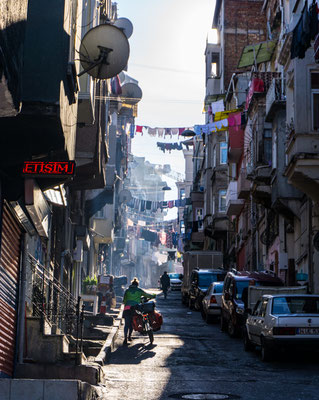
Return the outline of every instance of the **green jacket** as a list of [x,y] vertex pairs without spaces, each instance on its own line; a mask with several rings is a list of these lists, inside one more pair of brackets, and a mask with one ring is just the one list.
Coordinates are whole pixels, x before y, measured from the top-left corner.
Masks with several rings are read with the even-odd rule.
[[141,301],[141,297],[143,296],[149,299],[154,298],[157,296],[154,294],[147,293],[141,289],[134,285],[130,285],[128,289],[125,291],[124,295],[123,302],[126,307],[126,305],[133,306],[139,304]]

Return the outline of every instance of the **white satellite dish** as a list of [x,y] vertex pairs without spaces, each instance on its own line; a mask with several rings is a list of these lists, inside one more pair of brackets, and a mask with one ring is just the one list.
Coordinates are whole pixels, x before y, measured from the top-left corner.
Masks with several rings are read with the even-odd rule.
[[126,83],[121,87],[122,91],[122,92],[121,96],[126,103],[131,104],[136,104],[141,100],[142,96],[142,91],[140,87],[137,84],[129,82],[130,83]]
[[132,196],[131,192],[127,189],[123,189],[119,194],[119,203],[122,204],[122,203],[126,204],[131,201],[132,197]]
[[109,24],[102,24],[88,31],[82,39],[80,47],[80,59],[83,70],[79,75],[79,76],[87,72],[91,76],[98,79],[106,79],[114,77],[126,67],[130,50],[127,38],[121,29]]
[[118,18],[114,23],[114,25],[123,31],[127,38],[130,38],[133,32],[133,25],[131,21],[129,19],[125,18]]

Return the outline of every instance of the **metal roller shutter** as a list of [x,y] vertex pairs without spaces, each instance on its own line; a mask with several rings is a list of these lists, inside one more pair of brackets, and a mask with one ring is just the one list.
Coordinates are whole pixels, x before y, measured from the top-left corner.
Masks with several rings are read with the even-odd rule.
[[3,206],[1,239],[0,258],[0,378],[5,377],[11,377],[13,373],[16,333],[18,295],[20,259],[20,248],[22,231],[19,224],[11,213],[6,203]]

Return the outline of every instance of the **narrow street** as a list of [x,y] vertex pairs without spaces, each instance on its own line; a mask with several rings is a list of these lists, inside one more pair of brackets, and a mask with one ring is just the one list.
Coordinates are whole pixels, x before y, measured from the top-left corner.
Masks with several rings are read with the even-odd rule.
[[236,399],[255,400],[259,399],[290,400],[310,400],[318,399],[319,370],[318,355],[281,354],[275,362],[263,363],[260,359],[258,352],[248,353],[244,351],[241,339],[232,339],[226,334],[220,331],[219,324],[207,325],[202,319],[200,313],[191,311],[181,304],[179,292],[170,293],[166,302],[160,294],[157,300],[157,308],[163,313],[164,323],[162,330],[155,334],[154,344],[149,346],[147,338],[135,333],[133,342],[126,347],[122,346],[123,330],[118,340],[118,346],[112,355],[110,364],[104,367],[106,378],[103,399],[121,400],[125,399],[136,400],[192,399]]

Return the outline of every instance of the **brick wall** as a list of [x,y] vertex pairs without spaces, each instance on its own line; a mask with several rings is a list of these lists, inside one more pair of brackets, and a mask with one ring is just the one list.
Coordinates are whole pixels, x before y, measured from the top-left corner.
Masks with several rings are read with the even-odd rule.
[[[22,57],[24,37],[27,13],[28,0],[0,0],[0,87],[0,97],[3,101],[0,102],[0,114],[10,115],[10,111],[14,114],[19,105],[20,96]],[[12,104],[7,100],[8,98],[12,98]],[[14,109],[10,110],[11,106]]]
[[227,89],[233,72],[237,71],[237,65],[243,49],[246,45],[260,42],[266,40],[266,20],[265,15],[261,12],[263,1],[231,0],[225,0],[225,18],[224,23],[225,33],[224,62],[225,89]]

